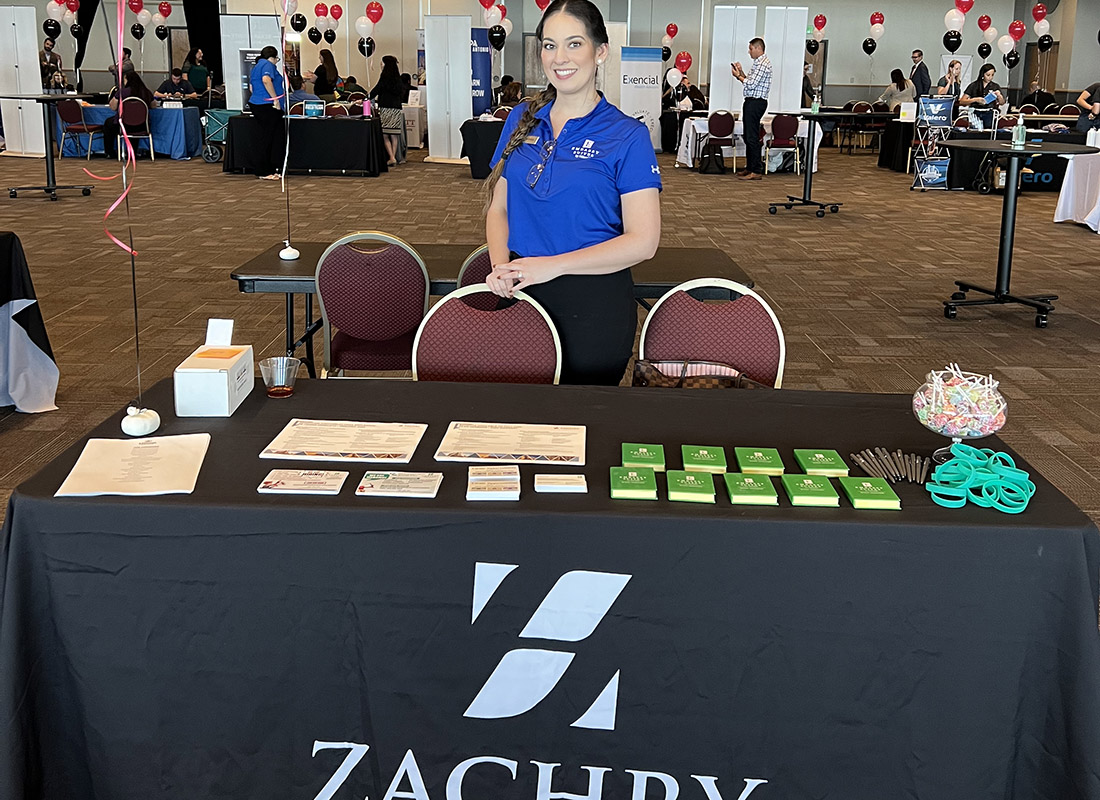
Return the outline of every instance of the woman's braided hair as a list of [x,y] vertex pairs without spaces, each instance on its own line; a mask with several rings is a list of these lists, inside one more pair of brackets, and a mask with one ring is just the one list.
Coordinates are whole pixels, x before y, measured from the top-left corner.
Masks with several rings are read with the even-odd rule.
[[[525,104],[522,115],[504,149],[501,158],[492,171],[487,181],[487,206],[491,203],[495,186],[511,153],[525,141],[536,124],[535,113],[556,99],[556,89],[550,84]],[[556,13],[562,12],[567,13],[584,23],[589,38],[595,47],[606,44],[609,40],[604,21],[598,8],[589,0],[553,0],[544,13],[536,29],[535,36],[541,47],[545,21]]]

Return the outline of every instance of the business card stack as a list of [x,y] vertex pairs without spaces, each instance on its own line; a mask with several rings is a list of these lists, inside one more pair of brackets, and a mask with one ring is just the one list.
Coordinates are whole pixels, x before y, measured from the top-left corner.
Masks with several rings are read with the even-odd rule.
[[654,469],[647,467],[610,467],[610,495],[612,499],[649,500],[657,500],[657,484]]
[[681,445],[684,470],[692,472],[703,472],[715,474],[726,473],[727,463],[724,449],[720,446],[698,445]]
[[784,474],[785,468],[781,456],[776,448],[734,447],[735,456],[741,472],[745,474],[754,474],[779,476]]
[[707,472],[695,472],[684,470],[669,470],[666,475],[667,481],[668,499],[672,501],[702,503],[716,503],[713,475]]
[[466,496],[467,501],[481,500],[490,501],[518,501],[520,497],[520,478],[518,465],[485,465],[485,466],[469,466]]
[[335,495],[339,493],[349,473],[345,471],[331,471],[272,469],[257,488],[258,493],[285,494],[308,494]]
[[781,476],[781,481],[793,507],[794,506],[834,507],[839,506],[839,496],[833,487],[829,478],[824,476],[808,475],[786,474]]
[[843,490],[855,509],[885,510],[901,510],[901,501],[885,479],[876,477],[840,477],[839,481]]
[[794,449],[795,460],[807,475],[821,475],[829,477],[837,477],[848,476],[850,469],[836,450]]
[[725,473],[724,479],[731,503],[737,505],[778,505],[778,496],[770,476],[758,475],[746,475],[742,473]]
[[582,474],[536,474],[534,478],[534,488],[537,493],[587,493],[586,477]]
[[622,443],[622,466],[631,468],[646,467],[651,468],[656,472],[663,472],[666,468],[664,445],[656,444]]
[[356,490],[356,496],[395,497],[430,499],[435,498],[443,479],[443,473],[427,472],[378,471],[365,473]]

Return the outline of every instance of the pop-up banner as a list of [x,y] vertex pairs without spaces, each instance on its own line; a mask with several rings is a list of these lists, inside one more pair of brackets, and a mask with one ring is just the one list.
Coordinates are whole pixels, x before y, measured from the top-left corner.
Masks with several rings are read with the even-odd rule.
[[661,48],[643,47],[621,47],[621,68],[622,72],[620,100],[620,109],[626,114],[646,124],[655,150],[660,151],[660,124],[662,53]]
[[490,111],[492,103],[492,51],[488,38],[488,30],[484,28],[471,28],[472,105],[474,117]]

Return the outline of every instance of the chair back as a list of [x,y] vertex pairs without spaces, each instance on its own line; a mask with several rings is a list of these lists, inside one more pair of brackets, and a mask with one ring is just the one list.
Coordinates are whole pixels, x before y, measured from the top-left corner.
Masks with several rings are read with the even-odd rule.
[[[715,361],[735,367],[755,381],[780,388],[785,364],[785,342],[781,325],[768,303],[755,292],[744,285],[723,278],[702,278],[683,283],[670,290],[655,303],[646,318],[640,336],[639,357],[652,360],[700,360]],[[694,299],[689,292],[704,287],[716,287],[729,290],[735,299],[727,302],[709,303]]]
[[304,102],[300,101],[294,103],[290,106],[289,115],[300,116],[304,114]]
[[324,115],[327,117],[346,117],[350,115],[346,106],[334,103],[326,103],[324,110]]
[[969,116],[964,114],[956,118],[953,123],[953,127],[963,129],[970,129],[970,120]]
[[403,240],[382,232],[370,231],[350,234],[340,238],[326,249],[318,261],[315,273],[315,290],[319,300],[322,316],[326,369],[341,367],[332,363],[333,326],[344,336],[357,340],[388,341],[413,333],[427,312],[430,283],[426,266],[419,254]]
[[366,98],[366,94],[362,92],[352,92],[346,98],[348,102],[361,102]]
[[78,101],[71,99],[63,100],[56,104],[59,118],[67,125],[80,124],[84,123],[82,107]]
[[856,101],[848,101],[843,105],[842,110],[846,112],[852,111],[856,105]]
[[1066,116],[1080,116],[1080,111],[1076,105],[1072,104],[1064,104],[1058,112],[1059,115]]
[[122,123],[126,126],[129,132],[146,127],[148,119],[149,108],[145,101],[138,97],[128,97],[123,99],[121,106],[120,119]]
[[851,110],[855,113],[868,113],[872,111],[872,105],[865,101],[861,101],[854,104],[853,108]]
[[[486,278],[492,270],[492,265],[487,243],[475,249],[464,260],[457,277],[457,287],[461,288],[472,285],[484,283]],[[468,304],[483,310],[491,311],[496,309],[501,298],[493,294],[477,293],[464,298]]]
[[493,111],[493,116],[498,119],[506,120],[513,109],[510,107],[502,106]]
[[888,112],[891,110],[889,105],[884,102],[874,102],[872,106],[871,110],[875,112]]
[[732,136],[735,125],[735,120],[733,116],[729,111],[723,110],[719,110],[710,114],[707,119],[708,132],[711,138],[720,139],[728,139]]
[[1027,114],[1039,114],[1039,108],[1033,104],[1025,104],[1019,108],[1020,113]]
[[483,282],[457,289],[439,301],[424,318],[414,339],[412,368],[414,380],[557,384],[560,376],[561,362],[560,338],[549,316],[539,303],[524,292],[515,292],[513,303],[493,310],[478,309],[466,301],[472,296],[491,292]]
[[772,145],[781,147],[794,145],[794,140],[797,135],[799,124],[798,118],[789,114],[778,114],[773,119],[771,124],[773,140]]
[[347,107],[349,116],[363,116],[363,101],[352,101]]
[[1059,114],[1060,106],[1056,103],[1051,103],[1043,109],[1043,114]]
[[1016,118],[1007,115],[998,117],[996,125],[997,129],[1013,128],[1016,123]]

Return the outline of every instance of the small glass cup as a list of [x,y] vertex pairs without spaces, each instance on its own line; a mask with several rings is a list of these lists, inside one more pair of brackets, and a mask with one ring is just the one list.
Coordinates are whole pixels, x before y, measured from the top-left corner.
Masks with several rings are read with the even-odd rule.
[[266,387],[267,396],[271,398],[284,398],[292,395],[301,360],[297,358],[283,356],[263,359],[259,363],[261,374]]

